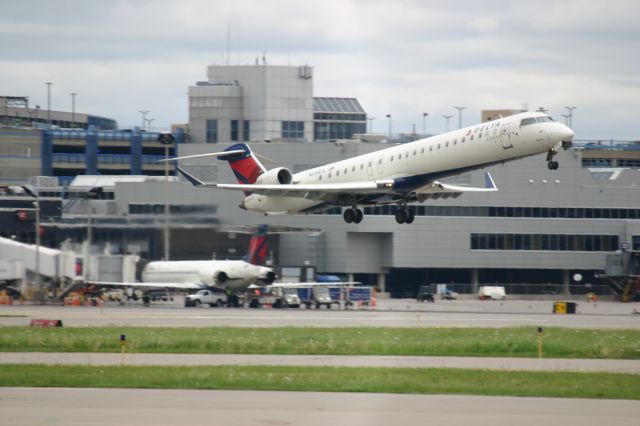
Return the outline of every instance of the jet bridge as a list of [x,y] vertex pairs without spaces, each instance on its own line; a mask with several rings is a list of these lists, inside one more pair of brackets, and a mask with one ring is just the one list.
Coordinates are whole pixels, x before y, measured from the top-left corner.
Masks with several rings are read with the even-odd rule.
[[626,250],[618,253],[607,255],[606,262],[605,274],[597,277],[608,285],[618,294],[622,302],[640,301],[640,251],[632,250]]
[[22,295],[26,295],[33,291],[42,290],[34,288],[29,284],[36,281],[36,275],[39,271],[42,282],[60,282],[75,279],[75,253],[70,251],[62,251],[42,246],[31,245],[0,237],[0,280],[8,287]]

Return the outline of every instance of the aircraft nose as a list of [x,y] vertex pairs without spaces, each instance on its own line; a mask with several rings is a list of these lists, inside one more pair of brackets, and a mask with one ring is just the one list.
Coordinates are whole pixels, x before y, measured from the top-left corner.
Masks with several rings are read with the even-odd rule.
[[573,140],[574,134],[573,130],[566,126],[563,126],[563,128],[561,131],[561,140],[566,142],[571,141]]

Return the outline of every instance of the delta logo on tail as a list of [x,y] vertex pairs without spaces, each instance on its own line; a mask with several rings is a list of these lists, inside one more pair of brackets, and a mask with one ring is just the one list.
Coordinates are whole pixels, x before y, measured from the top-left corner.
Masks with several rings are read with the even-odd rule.
[[[224,150],[224,152],[231,152],[230,154],[222,155],[218,159],[228,161],[231,168],[239,184],[255,184],[259,176],[265,171],[264,167],[260,164],[246,144],[240,143],[231,146]],[[245,195],[248,195],[248,191],[245,191]]]

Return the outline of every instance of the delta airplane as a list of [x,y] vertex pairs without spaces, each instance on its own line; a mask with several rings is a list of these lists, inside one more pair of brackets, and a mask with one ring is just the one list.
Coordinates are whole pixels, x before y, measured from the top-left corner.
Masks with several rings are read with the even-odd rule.
[[490,192],[498,190],[490,174],[485,172],[485,186],[480,188],[446,184],[442,179],[462,173],[546,152],[547,167],[551,170],[558,169],[558,162],[552,159],[561,147],[566,150],[571,146],[574,133],[570,128],[539,112],[525,112],[408,143],[395,145],[385,149],[292,174],[287,168],[281,167],[268,170],[262,165],[246,143],[236,144],[221,152],[178,157],[168,161],[208,156],[213,156],[228,161],[237,179],[237,184],[208,183],[200,180],[178,167],[178,171],[186,177],[193,185],[243,191],[245,196],[239,207],[246,210],[270,214],[304,214],[339,206],[351,207],[344,211],[343,216],[346,223],[361,223],[364,214],[358,206],[372,206],[384,204],[398,204],[395,218],[398,223],[413,223],[415,213],[406,206],[410,203],[423,202],[430,198],[442,198],[457,197],[466,192]]
[[268,249],[266,236],[268,231],[266,225],[261,225],[251,238],[248,253],[244,260],[203,260],[181,261],[154,261],[147,264],[142,272],[142,282],[133,283],[119,282],[94,282],[78,283],[78,286],[89,285],[100,288],[127,288],[145,291],[156,289],[195,290],[211,288],[228,289],[237,294],[245,291],[254,283],[269,285],[275,281],[276,276],[272,269],[262,266],[265,262]]

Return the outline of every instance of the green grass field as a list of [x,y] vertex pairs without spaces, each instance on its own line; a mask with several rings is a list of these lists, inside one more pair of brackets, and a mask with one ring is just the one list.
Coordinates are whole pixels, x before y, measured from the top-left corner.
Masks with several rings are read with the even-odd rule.
[[47,366],[43,365],[0,365],[0,386],[21,387],[80,387],[202,389],[355,392],[434,394],[499,395],[550,397],[630,399],[640,399],[640,379],[638,375],[599,373],[525,372],[443,369],[303,367],[237,366],[189,367]]
[[[162,328],[134,327],[90,327],[56,328],[0,327],[0,351],[9,352],[27,351],[62,352],[119,352],[119,335],[126,334],[128,353],[266,354],[300,354],[436,356],[537,357],[537,333],[535,327],[504,328],[304,328],[289,327],[283,328]],[[640,330],[598,330],[546,328],[543,337],[544,357],[553,358],[640,359]]]

